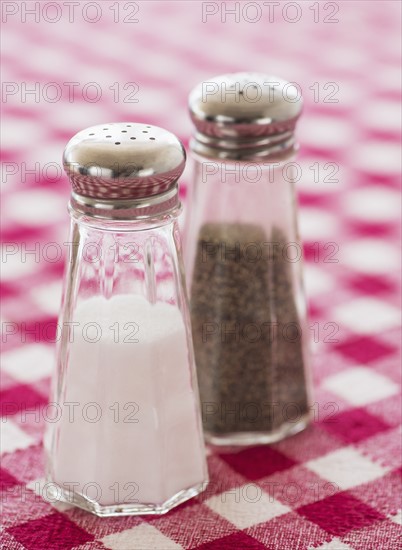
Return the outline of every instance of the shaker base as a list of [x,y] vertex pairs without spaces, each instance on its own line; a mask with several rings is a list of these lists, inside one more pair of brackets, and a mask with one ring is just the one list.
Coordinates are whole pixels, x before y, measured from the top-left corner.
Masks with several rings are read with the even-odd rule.
[[203,492],[208,484],[207,480],[188,489],[182,490],[162,504],[146,504],[136,503],[116,504],[108,506],[98,504],[79,494],[64,490],[53,482],[51,482],[54,487],[52,491],[48,490],[48,494],[53,499],[75,506],[92,513],[100,517],[125,516],[134,515],[161,515],[165,514],[175,507]]
[[311,421],[312,416],[310,412],[300,418],[299,422],[293,423],[283,423],[278,429],[267,432],[260,431],[238,432],[231,432],[219,434],[215,433],[205,432],[205,441],[209,444],[215,446],[236,446],[243,447],[264,444],[269,444],[274,443],[300,432],[307,428]]

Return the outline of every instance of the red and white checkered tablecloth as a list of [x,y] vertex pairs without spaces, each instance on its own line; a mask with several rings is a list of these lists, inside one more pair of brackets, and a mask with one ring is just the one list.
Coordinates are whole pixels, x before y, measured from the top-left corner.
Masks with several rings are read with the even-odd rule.
[[[207,2],[191,1],[83,2],[2,2],[3,37],[2,144],[2,231],[2,420],[1,424],[3,511],[2,548],[9,550],[90,550],[256,549],[398,550],[401,546],[400,424],[399,305],[400,95],[400,1],[277,2]],[[235,453],[209,452],[210,485],[203,494],[161,517],[99,518],[67,505],[54,505],[43,499],[43,408],[48,401],[49,379],[53,366],[54,340],[68,230],[67,204],[70,185],[61,170],[61,154],[67,140],[80,129],[102,122],[128,120],[156,124],[174,132],[187,144],[192,128],[185,108],[188,91],[198,82],[216,74],[242,70],[272,73],[300,84],[307,105],[299,125],[301,179],[298,183],[301,234],[304,241],[313,356],[314,421],[308,431],[274,445],[251,448]],[[183,197],[192,172],[189,164],[183,179]]]

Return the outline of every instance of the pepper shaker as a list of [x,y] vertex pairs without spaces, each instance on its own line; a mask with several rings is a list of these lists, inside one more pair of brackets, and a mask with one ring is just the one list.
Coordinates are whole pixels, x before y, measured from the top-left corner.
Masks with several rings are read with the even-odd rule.
[[63,162],[72,184],[72,194],[69,209],[71,217],[71,238],[60,319],[61,335],[57,352],[57,369],[53,381],[53,405],[57,413],[49,428],[46,438],[48,457],[48,481],[53,497],[73,504],[101,516],[137,514],[162,514],[202,491],[207,481],[207,474],[190,324],[177,219],[181,210],[177,181],[185,167],[185,154],[182,144],[173,134],[159,127],[135,123],[110,123],[85,129],[74,136],[65,148]]
[[258,73],[237,73],[215,77],[194,87],[189,99],[190,116],[196,128],[190,148],[194,161],[194,181],[190,191],[185,260],[188,278],[193,336],[201,399],[202,415],[206,439],[214,445],[245,445],[274,442],[305,428],[310,420],[310,390],[306,306],[303,289],[301,252],[294,191],[296,143],[294,129],[303,105],[298,88],[282,79]]

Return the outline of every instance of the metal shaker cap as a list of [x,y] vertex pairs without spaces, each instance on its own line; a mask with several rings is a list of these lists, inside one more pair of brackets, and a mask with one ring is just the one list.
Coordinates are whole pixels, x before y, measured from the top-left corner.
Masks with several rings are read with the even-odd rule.
[[244,160],[255,158],[275,156],[293,148],[295,144],[293,133],[298,118],[302,109],[302,100],[299,87],[295,83],[291,83],[277,77],[260,73],[241,72],[222,75],[212,78],[197,85],[190,94],[189,99],[190,116],[196,127],[196,133],[191,145],[194,151],[202,155]]
[[124,218],[147,217],[160,214],[179,205],[177,181],[184,169],[186,158],[184,147],[175,135],[157,126],[129,122],[100,124],[80,131],[68,142],[63,155],[63,164],[72,184],[72,207],[95,217]]

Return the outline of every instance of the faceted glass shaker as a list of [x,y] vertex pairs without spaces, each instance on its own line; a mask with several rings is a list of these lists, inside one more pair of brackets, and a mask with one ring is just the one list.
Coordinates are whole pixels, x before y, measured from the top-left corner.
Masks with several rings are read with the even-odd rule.
[[302,274],[302,251],[298,234],[294,182],[299,173],[294,158],[297,148],[293,132],[302,104],[296,87],[278,78],[261,74],[240,73],[220,76],[198,85],[190,95],[190,113],[197,130],[191,142],[194,172],[187,217],[185,257],[196,362],[201,398],[202,416],[206,440],[215,445],[245,445],[274,442],[305,428],[310,420],[310,392],[307,326]]
[[53,380],[52,417],[46,437],[48,457],[48,493],[52,498],[68,502],[101,516],[137,514],[161,514],[202,491],[207,483],[207,474],[189,315],[181,255],[181,244],[176,217],[181,211],[177,181],[185,165],[185,153],[181,143],[174,135],[158,127],[133,123],[116,123],[96,126],[80,132],[69,141],[64,153],[64,166],[72,182],[72,194],[69,208],[71,216],[71,239],[59,326],[61,334],[57,351],[57,369]]

